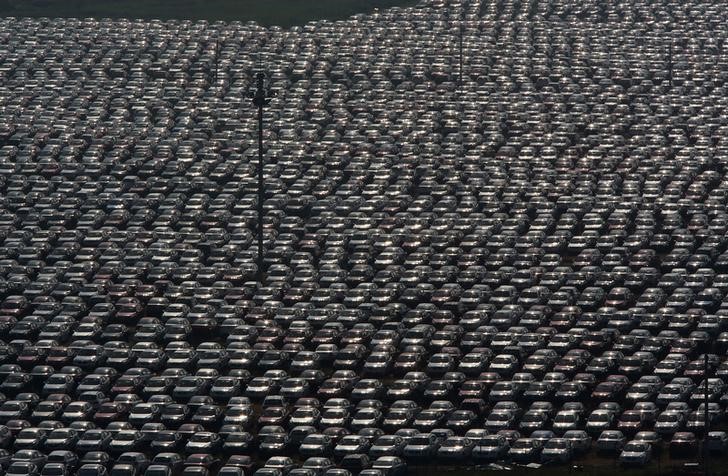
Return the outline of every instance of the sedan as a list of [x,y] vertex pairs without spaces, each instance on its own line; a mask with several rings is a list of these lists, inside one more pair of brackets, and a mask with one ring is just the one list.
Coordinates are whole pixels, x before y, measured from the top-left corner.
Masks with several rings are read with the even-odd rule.
[[406,445],[406,440],[400,436],[392,435],[384,435],[377,439],[372,445],[369,451],[369,456],[372,458],[378,458],[382,456],[402,456],[404,448]]
[[543,447],[540,441],[529,438],[518,438],[511,446],[508,452],[508,458],[513,461],[519,463],[531,463],[539,460]]
[[322,434],[311,434],[304,438],[298,450],[301,455],[307,457],[323,457],[331,455],[334,449],[334,442],[330,436]]
[[553,438],[545,443],[541,455],[541,462],[545,464],[554,463],[564,464],[570,462],[574,455],[574,451],[570,440],[563,438]]
[[618,460],[621,465],[630,466],[645,466],[651,460],[652,454],[652,445],[644,442],[632,440],[625,445],[620,453]]
[[492,432],[508,429],[513,429],[516,423],[516,414],[512,411],[495,411],[495,410],[488,415],[485,424],[485,428]]
[[352,454],[367,454],[371,445],[368,439],[362,436],[354,435],[346,435],[338,442],[333,451],[334,456],[338,458],[342,458],[347,455]]
[[563,437],[571,442],[575,452],[580,453],[586,453],[591,449],[592,439],[585,430],[569,430],[564,433]]
[[453,436],[448,438],[442,443],[437,451],[437,457],[440,459],[453,462],[464,462],[469,459],[475,446],[475,442],[469,438],[465,437]]
[[477,440],[472,452],[473,459],[477,461],[490,462],[501,460],[506,457],[510,449],[510,445],[507,439],[502,435],[498,434],[496,435],[488,435]]
[[435,456],[440,446],[440,442],[436,435],[430,433],[428,434],[420,434],[413,437],[409,440],[404,448],[403,453],[404,457],[410,460],[429,459]]
[[602,432],[597,440],[596,445],[597,451],[601,453],[620,453],[626,443],[626,439],[621,431],[611,430],[607,430]]

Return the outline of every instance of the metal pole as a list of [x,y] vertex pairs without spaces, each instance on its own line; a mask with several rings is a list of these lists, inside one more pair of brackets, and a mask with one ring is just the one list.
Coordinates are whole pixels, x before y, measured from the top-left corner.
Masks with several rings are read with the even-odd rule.
[[704,357],[704,366],[705,382],[704,391],[705,391],[704,400],[705,409],[704,407],[705,428],[703,438],[703,458],[704,472],[705,476],[709,476],[709,471],[708,464],[709,456],[707,448],[708,435],[710,423],[709,418],[709,387],[708,383],[709,369],[709,365],[708,350],[706,345]]
[[669,77],[669,85],[671,89],[672,87],[673,68],[672,59],[672,42],[671,40],[668,47],[669,49],[668,53],[668,57],[669,65],[668,63]]
[[263,213],[264,191],[263,158],[263,106],[270,101],[266,96],[265,83],[265,74],[261,72],[256,74],[257,86],[253,99],[253,103],[258,109],[258,198],[257,209],[258,213],[257,234],[258,245],[257,266],[257,271],[258,281],[262,286],[263,280]]
[[461,95],[463,91],[463,47],[464,25],[461,19],[460,25],[459,48],[459,84]]
[[655,448],[657,447],[653,447],[655,454],[656,452],[657,462],[657,472],[658,476],[661,476],[661,451],[659,451]]
[[214,76],[215,84],[217,84],[218,78],[219,58],[219,40],[220,39],[216,38],[215,45],[215,74]]
[[258,138],[259,151],[258,174],[258,268],[259,280],[262,284],[263,270],[263,213],[264,191],[263,162],[263,107],[261,103],[258,110],[258,125],[259,129]]

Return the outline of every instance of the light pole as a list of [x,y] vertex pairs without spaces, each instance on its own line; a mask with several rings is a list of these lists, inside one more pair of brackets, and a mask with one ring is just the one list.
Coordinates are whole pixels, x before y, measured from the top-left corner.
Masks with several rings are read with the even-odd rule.
[[258,252],[257,257],[257,272],[258,282],[262,287],[263,279],[263,205],[265,196],[264,189],[263,160],[263,108],[270,103],[271,93],[266,84],[266,75],[262,72],[256,73],[256,91],[251,93],[253,105],[258,108],[258,165],[257,169],[258,181],[258,195],[257,208],[258,214],[257,229]]
[[219,38],[216,37],[215,42],[215,65],[214,80],[216,86],[217,84],[218,79],[219,59]]
[[461,96],[463,92],[463,44],[464,28],[464,24],[461,19],[459,29],[459,85]]
[[709,384],[708,380],[709,374],[709,361],[708,346],[706,345],[704,357],[704,370],[705,378],[704,393],[705,391],[704,400],[704,427],[703,444],[704,472],[705,476],[709,476],[709,469],[708,465],[709,461],[709,454],[707,446],[708,440],[708,435],[710,423],[709,418]]
[[669,85],[671,89],[672,87],[673,68],[672,57],[672,41],[670,41],[668,45],[668,63]]

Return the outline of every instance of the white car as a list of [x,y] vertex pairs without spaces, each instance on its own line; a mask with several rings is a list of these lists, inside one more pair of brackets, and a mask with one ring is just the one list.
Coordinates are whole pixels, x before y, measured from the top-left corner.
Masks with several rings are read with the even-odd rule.
[[562,463],[560,464],[568,463],[573,458],[574,452],[572,444],[570,440],[563,438],[553,438],[546,442],[541,454],[541,462],[545,464],[550,463]]
[[626,442],[626,439],[621,431],[613,430],[605,430],[600,435],[596,442],[596,447],[599,452],[617,452],[621,451]]
[[622,450],[618,460],[620,464],[627,465],[633,465],[644,466],[650,461],[652,454],[652,446],[648,443],[640,441],[634,441],[634,440],[627,443]]

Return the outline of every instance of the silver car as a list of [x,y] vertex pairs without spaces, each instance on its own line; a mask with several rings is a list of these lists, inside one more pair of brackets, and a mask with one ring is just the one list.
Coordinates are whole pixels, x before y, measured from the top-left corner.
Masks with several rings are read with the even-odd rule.
[[552,428],[555,433],[562,434],[570,430],[577,430],[581,426],[582,420],[581,416],[577,412],[571,411],[559,411],[554,418]]
[[632,465],[643,466],[650,462],[652,454],[652,445],[646,442],[631,440],[623,448],[618,459],[619,463],[623,465]]
[[446,439],[441,445],[437,451],[437,457],[442,460],[463,462],[469,459],[475,445],[475,442],[469,438],[463,437],[453,436]]
[[472,452],[472,458],[476,461],[482,461],[487,462],[500,460],[505,458],[511,446],[505,436],[499,434],[485,436],[477,440]]
[[604,453],[620,452],[626,443],[626,439],[621,431],[613,430],[607,430],[602,432],[596,442],[597,451]]
[[541,462],[545,464],[552,463],[559,463],[564,464],[570,462],[574,455],[574,452],[572,444],[570,440],[563,438],[553,438],[546,442],[541,453]]
[[574,451],[580,453],[584,453],[588,452],[591,448],[592,443],[592,439],[585,430],[569,430],[564,433],[563,438],[568,439],[572,444]]
[[671,435],[681,430],[685,425],[685,417],[683,413],[671,411],[664,411],[658,416],[654,426],[654,431],[662,435]]
[[513,444],[512,444],[508,452],[508,458],[513,461],[519,463],[530,463],[538,461],[543,447],[540,441],[529,438],[520,438]]

